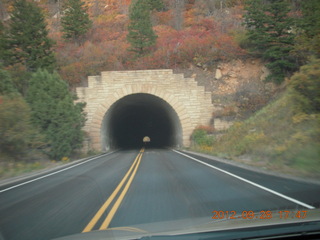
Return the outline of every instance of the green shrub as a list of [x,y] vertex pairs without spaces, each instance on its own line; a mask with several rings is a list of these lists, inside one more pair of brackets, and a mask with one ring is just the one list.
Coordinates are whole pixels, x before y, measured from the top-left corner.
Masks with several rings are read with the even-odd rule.
[[12,97],[4,96],[0,96],[0,152],[6,153],[14,158],[21,154],[25,151],[30,147],[35,147],[40,144],[42,144],[38,133],[31,123],[30,120],[30,116],[31,112],[29,107],[22,97],[18,96]]
[[246,49],[247,49],[251,48],[253,44],[252,43],[249,39],[247,33],[247,31],[243,30],[237,30],[239,31],[234,31],[231,33],[233,36],[235,40],[241,48]]
[[46,140],[50,143],[50,148],[47,152],[48,156],[52,159],[60,160],[64,157],[69,157],[74,150],[81,148],[83,139],[83,133],[82,128],[85,121],[85,117],[82,111],[83,111],[84,104],[78,103],[74,105],[73,97],[69,91],[67,85],[60,77],[57,73],[52,74],[45,70],[39,70],[31,76],[29,89],[27,94],[27,98],[32,110],[32,120],[35,125],[40,128],[42,133],[46,136]]
[[212,145],[214,141],[214,137],[213,136],[209,136],[205,130],[203,129],[195,129],[191,137],[193,144],[197,146],[210,146]]
[[297,101],[302,105],[304,111],[310,113],[315,112],[319,112],[320,110],[320,59],[313,59],[310,63],[301,67],[299,72],[296,73],[291,79],[290,85],[296,92],[300,94],[300,96],[295,96]]

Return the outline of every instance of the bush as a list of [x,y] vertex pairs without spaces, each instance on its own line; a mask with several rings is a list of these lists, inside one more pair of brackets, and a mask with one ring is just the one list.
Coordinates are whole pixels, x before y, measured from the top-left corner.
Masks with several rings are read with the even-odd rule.
[[40,128],[50,145],[50,149],[47,153],[50,158],[58,160],[62,159],[64,157],[69,157],[74,150],[78,149],[82,146],[83,136],[82,128],[84,124],[85,120],[84,114],[82,112],[84,105],[79,103],[75,104],[73,102],[73,97],[68,90],[68,86],[60,77],[57,73],[51,74],[46,71],[39,70],[32,75],[28,92],[27,99],[32,109],[32,120],[35,125]]
[[298,100],[302,106],[303,110],[307,112],[307,113],[318,112],[320,111],[320,59],[312,59],[310,63],[301,67],[299,72],[295,73],[291,80],[290,84],[296,92],[300,94],[300,96],[296,96],[296,100]]
[[193,144],[197,146],[212,146],[212,145],[214,141],[214,137],[207,134],[206,130],[197,128],[199,129],[195,129],[191,137]]
[[246,49],[252,48],[253,46],[252,42],[248,39],[247,31],[239,29],[241,30],[233,31],[231,33],[233,36],[235,41],[241,48]]
[[30,121],[30,109],[28,105],[22,97],[18,96],[12,97],[4,96],[0,96],[0,152],[5,153],[11,156],[16,157],[21,154],[29,148],[34,147],[41,143],[38,133],[32,125]]

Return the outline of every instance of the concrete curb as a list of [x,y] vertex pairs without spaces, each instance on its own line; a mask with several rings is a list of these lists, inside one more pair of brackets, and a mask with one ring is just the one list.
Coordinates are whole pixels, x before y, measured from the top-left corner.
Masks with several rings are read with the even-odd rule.
[[212,160],[231,165],[237,167],[252,171],[259,173],[266,174],[272,176],[280,177],[284,178],[301,182],[305,182],[307,183],[320,185],[320,180],[308,178],[304,178],[291,175],[283,173],[275,172],[274,172],[270,170],[266,170],[256,167],[252,166],[242,163],[227,159],[225,159],[210,155],[202,153],[195,152],[181,149],[178,150],[180,151],[191,154],[206,158]]

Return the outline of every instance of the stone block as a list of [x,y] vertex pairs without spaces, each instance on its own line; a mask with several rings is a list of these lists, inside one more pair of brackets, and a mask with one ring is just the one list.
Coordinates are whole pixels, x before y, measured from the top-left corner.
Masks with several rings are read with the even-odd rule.
[[[198,86],[194,78],[184,78],[183,74],[173,74],[173,69],[159,69],[155,70],[114,71],[102,72],[100,76],[88,76],[88,87],[80,87],[76,89],[79,99],[87,103],[85,110],[87,113],[87,122],[84,128],[88,133],[92,141],[92,148],[101,150],[101,140],[100,136],[101,132],[100,128],[105,114],[112,105],[118,100],[125,96],[135,93],[146,93],[154,95],[161,98],[165,101],[170,104],[179,117],[182,128],[183,135],[181,140],[186,147],[190,142],[190,136],[193,130],[196,126],[205,122],[209,122],[211,118],[211,112],[213,108],[211,104],[211,92],[205,92],[204,87]],[[222,74],[220,68],[216,72],[216,77],[222,78]]]

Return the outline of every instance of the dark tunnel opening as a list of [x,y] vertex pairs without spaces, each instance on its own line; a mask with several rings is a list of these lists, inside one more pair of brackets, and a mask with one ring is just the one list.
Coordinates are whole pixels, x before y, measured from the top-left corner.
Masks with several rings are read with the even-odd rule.
[[141,148],[144,144],[142,139],[146,136],[150,137],[150,142],[146,143],[147,147],[155,148],[174,147],[181,145],[182,139],[182,133],[180,121],[174,109],[165,101],[160,98],[150,94],[133,94],[122,98],[113,104],[104,116],[101,132],[102,140],[102,150],[117,149],[124,149]]

